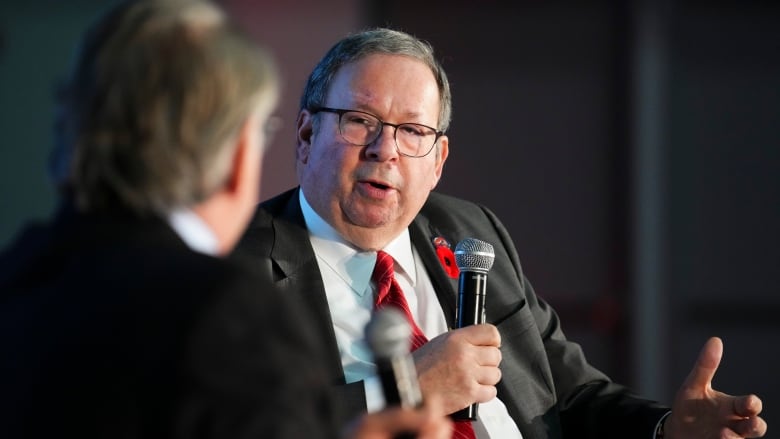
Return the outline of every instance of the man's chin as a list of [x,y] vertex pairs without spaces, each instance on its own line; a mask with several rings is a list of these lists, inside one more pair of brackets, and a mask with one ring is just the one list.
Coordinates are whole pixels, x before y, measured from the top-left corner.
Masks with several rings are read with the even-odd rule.
[[368,209],[358,212],[349,213],[345,215],[348,224],[356,228],[375,230],[386,228],[392,226],[392,219],[386,211],[377,209]]

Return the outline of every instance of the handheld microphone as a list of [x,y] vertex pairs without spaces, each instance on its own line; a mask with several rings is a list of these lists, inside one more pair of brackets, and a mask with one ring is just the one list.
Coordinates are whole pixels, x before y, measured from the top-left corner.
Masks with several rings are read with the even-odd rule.
[[422,404],[422,396],[414,363],[410,353],[412,329],[404,313],[396,308],[390,306],[379,309],[375,312],[373,317],[366,327],[366,339],[374,355],[387,406],[400,406],[404,408],[419,408]]
[[[493,245],[474,238],[466,238],[457,244],[455,251],[456,264],[460,270],[459,281],[459,290],[456,314],[456,328],[485,323],[485,302],[487,278],[487,273],[492,267],[495,257]],[[458,420],[477,420],[478,404],[475,403],[452,414],[452,418]]]

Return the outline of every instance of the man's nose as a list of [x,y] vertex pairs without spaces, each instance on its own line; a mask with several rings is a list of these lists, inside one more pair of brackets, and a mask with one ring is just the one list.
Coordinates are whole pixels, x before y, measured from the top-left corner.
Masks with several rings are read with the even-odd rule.
[[367,156],[383,161],[398,158],[398,153],[395,141],[395,127],[385,124],[382,129],[378,137],[366,147],[366,152]]

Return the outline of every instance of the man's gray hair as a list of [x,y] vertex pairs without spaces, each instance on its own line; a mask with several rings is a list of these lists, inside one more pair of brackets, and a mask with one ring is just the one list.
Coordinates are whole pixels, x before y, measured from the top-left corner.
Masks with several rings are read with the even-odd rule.
[[275,99],[278,92],[278,75],[273,59],[233,26],[220,8],[207,0],[138,0],[125,2],[112,9],[86,33],[69,79],[59,95],[59,112],[55,128],[56,142],[52,157],[52,176],[64,192],[73,199],[80,210],[90,211],[122,207],[140,214],[163,213],[173,208],[190,206],[206,199],[226,183],[236,145],[231,141],[238,133],[242,124],[262,99]]
[[422,61],[430,68],[437,82],[440,99],[440,107],[438,124],[437,128],[442,131],[446,131],[450,124],[452,103],[449,82],[441,64],[435,59],[433,49],[430,44],[404,32],[385,28],[377,28],[350,35],[341,40],[330,49],[313,70],[306,83],[300,103],[300,109],[314,110],[324,105],[328,90],[335,75],[342,66],[359,60],[373,54],[383,54],[407,56]]

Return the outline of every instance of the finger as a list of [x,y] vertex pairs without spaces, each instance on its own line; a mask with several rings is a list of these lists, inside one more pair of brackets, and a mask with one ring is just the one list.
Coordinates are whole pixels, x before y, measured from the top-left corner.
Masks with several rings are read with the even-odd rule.
[[421,411],[394,407],[385,409],[381,411],[366,415],[364,431],[372,433],[388,433],[393,434],[405,432],[413,432],[419,430],[427,421],[430,415]]
[[488,324],[482,324],[478,325],[474,325],[459,329],[455,331],[461,331],[467,342],[477,346],[491,346],[500,347],[501,340],[500,333],[494,325]]
[[[393,408],[370,414],[365,414],[348,423],[342,431],[340,437],[345,439],[370,438],[378,438],[391,437],[394,432],[388,430],[391,426],[398,423],[398,417],[402,415],[399,408]],[[397,419],[391,419],[394,415]]]
[[478,383],[482,385],[486,385],[495,386],[500,380],[502,376],[502,373],[500,369],[496,367],[480,367],[476,374],[476,379]]
[[452,437],[453,423],[448,417],[443,416],[435,419],[432,419],[421,428],[416,437],[418,439],[449,439]]
[[757,416],[756,416],[731,422],[730,428],[740,437],[750,438],[761,437],[766,433],[767,425],[763,419]]
[[748,395],[746,396],[734,397],[733,402],[735,414],[742,417],[746,417],[757,416],[762,410],[762,403],[761,399],[754,395]]
[[493,385],[480,385],[477,389],[475,393],[475,402],[480,403],[485,403],[494,399],[497,395],[497,388]]
[[490,366],[497,367],[500,363],[502,359],[502,355],[501,351],[497,347],[491,346],[481,346],[476,348],[477,362],[480,366]]
[[710,389],[712,380],[721,360],[723,349],[722,341],[716,337],[712,337],[706,342],[699,355],[693,368],[683,384],[683,388],[689,388],[701,390]]
[[433,395],[429,398],[427,398],[422,409],[427,417],[427,421],[422,425],[417,438],[450,438],[452,431],[452,421],[446,415],[440,395]]

